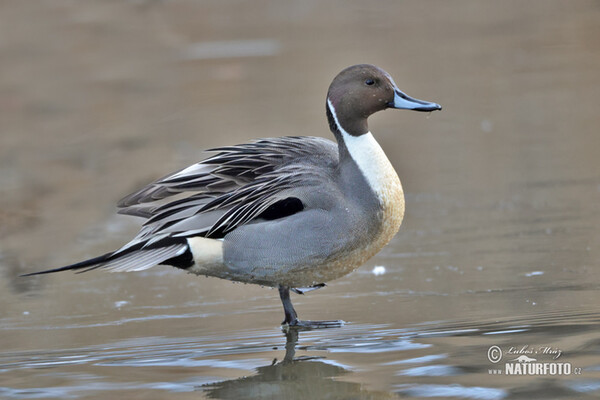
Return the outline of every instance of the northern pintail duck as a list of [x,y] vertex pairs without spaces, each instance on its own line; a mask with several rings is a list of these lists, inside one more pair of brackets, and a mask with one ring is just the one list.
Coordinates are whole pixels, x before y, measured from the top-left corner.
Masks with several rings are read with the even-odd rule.
[[290,290],[301,293],[311,288],[323,287],[325,282],[342,277],[357,268],[387,244],[398,231],[404,215],[404,198],[400,180],[384,152],[369,130],[367,120],[373,113],[390,108],[424,111],[442,110],[440,105],[412,98],[400,91],[389,74],[374,65],[356,65],[345,69],[335,77],[328,90],[326,108],[330,128],[337,142],[317,137],[285,137],[260,139],[249,143],[212,149],[215,155],[156,181],[119,201],[120,213],[145,218],[145,223],[136,237],[118,250],[68,266],[34,273],[29,275],[71,270],[141,271],[160,264],[170,265],[198,275],[212,276],[229,280],[278,287],[285,314],[284,324],[304,326],[329,325],[324,321],[299,321],[290,299]]

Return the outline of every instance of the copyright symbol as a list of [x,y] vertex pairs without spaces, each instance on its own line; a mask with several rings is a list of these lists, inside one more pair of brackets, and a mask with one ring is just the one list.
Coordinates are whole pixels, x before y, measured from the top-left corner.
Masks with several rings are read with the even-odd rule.
[[487,354],[488,360],[493,363],[498,363],[502,358],[502,351],[499,346],[494,345],[489,348]]

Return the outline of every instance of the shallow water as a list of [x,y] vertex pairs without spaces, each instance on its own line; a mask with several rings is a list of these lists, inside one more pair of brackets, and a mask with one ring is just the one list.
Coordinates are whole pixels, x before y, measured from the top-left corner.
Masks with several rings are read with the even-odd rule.
[[[597,398],[600,394],[600,249],[600,115],[597,110],[600,99],[600,7],[597,2],[379,2],[377,7],[357,2],[260,2],[255,4],[175,1],[5,3],[0,20],[0,399],[69,398],[220,398],[323,398],[336,399],[443,398],[456,399]],[[370,127],[400,174],[406,192],[407,214],[400,232],[383,251],[358,270],[323,289],[292,298],[301,318],[347,320],[343,328],[285,334],[278,325],[283,315],[276,290],[196,277],[164,267],[128,274],[87,273],[18,278],[20,274],[101,254],[119,246],[137,232],[139,220],[115,215],[115,201],[141,185],[201,158],[200,149],[267,136],[327,135],[323,100],[329,80],[344,66],[368,61],[386,69],[409,95],[443,104],[443,111],[430,114],[387,111],[372,118]],[[571,366],[568,374],[506,375],[533,363]],[[518,362],[523,355],[536,360]]]

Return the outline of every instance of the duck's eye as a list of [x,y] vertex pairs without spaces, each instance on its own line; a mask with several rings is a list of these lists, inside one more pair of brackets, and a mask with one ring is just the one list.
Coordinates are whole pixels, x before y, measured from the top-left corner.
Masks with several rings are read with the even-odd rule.
[[372,79],[367,79],[365,82],[365,84],[370,86],[375,84],[375,81]]

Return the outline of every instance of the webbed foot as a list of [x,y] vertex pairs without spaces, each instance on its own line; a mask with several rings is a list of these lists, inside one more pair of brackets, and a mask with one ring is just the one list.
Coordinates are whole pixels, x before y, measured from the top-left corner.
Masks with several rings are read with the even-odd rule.
[[341,327],[346,323],[342,320],[326,320],[320,321],[304,320],[300,320],[296,319],[296,320],[290,322],[282,321],[282,327],[284,330],[288,330],[292,329],[297,330],[309,330],[318,329],[337,328]]
[[[290,288],[286,286],[279,286],[279,291],[285,314],[285,318],[282,324],[284,330],[294,329],[299,330],[306,330],[330,328],[337,328],[342,326],[346,323],[341,320],[328,320],[322,321],[300,320],[298,319],[297,314],[291,302],[290,295]],[[325,285],[315,285],[315,288],[323,287]]]

